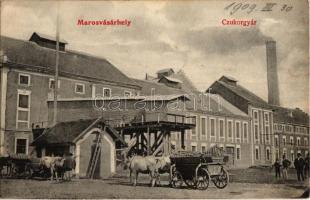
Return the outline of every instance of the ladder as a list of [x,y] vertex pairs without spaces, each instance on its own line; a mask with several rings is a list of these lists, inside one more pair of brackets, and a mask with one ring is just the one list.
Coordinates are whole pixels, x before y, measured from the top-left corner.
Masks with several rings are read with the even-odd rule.
[[93,179],[94,174],[101,151],[101,140],[102,134],[99,132],[97,139],[95,148],[93,152],[92,158],[88,167],[86,177],[89,178]]

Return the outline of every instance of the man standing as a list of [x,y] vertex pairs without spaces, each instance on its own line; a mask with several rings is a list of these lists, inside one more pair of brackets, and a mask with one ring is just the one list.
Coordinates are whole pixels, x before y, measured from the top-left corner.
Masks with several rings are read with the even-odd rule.
[[297,174],[298,181],[302,181],[300,180],[304,181],[303,171],[304,165],[304,161],[302,157],[301,158],[301,153],[299,153],[298,152],[297,157],[294,162],[294,164]]
[[304,170],[304,174],[305,178],[309,177],[309,161],[310,157],[309,159],[309,153],[307,153],[305,160]]
[[288,169],[291,164],[291,162],[287,159],[285,155],[283,155],[282,165],[283,167],[282,172],[284,181],[285,180],[289,179],[288,178]]
[[278,178],[279,177],[280,178],[281,177],[280,172],[281,165],[279,160],[278,157],[273,165],[275,169],[275,177]]

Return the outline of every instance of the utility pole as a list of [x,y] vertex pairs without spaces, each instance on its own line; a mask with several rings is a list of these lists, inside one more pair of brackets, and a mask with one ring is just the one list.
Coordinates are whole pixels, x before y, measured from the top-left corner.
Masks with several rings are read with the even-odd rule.
[[54,123],[52,124],[56,125],[57,123],[57,104],[58,86],[58,77],[59,59],[59,1],[57,1],[57,9],[56,14],[57,12],[56,27],[56,57],[55,72],[55,76],[54,93],[54,119],[53,117]]

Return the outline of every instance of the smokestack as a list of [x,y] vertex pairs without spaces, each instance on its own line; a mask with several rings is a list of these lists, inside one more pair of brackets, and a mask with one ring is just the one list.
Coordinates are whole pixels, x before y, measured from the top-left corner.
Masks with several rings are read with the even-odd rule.
[[273,105],[280,105],[279,94],[278,78],[277,69],[277,61],[276,46],[276,42],[274,41],[266,41],[266,48],[267,68],[267,72],[268,92],[268,103],[272,104]]

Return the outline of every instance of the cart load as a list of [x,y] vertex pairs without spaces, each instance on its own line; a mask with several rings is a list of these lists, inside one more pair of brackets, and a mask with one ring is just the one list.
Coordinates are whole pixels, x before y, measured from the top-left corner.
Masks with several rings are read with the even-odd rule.
[[228,161],[228,157],[221,148],[216,146],[211,148],[206,152],[202,153],[198,152],[180,151],[171,155],[171,160],[172,164],[170,172],[170,176],[171,178],[170,182],[172,187],[181,187],[184,183],[189,187],[196,189],[207,189],[209,185],[210,181],[212,181],[216,187],[221,189],[226,187],[228,183],[229,179],[228,173],[224,168],[224,164]]

